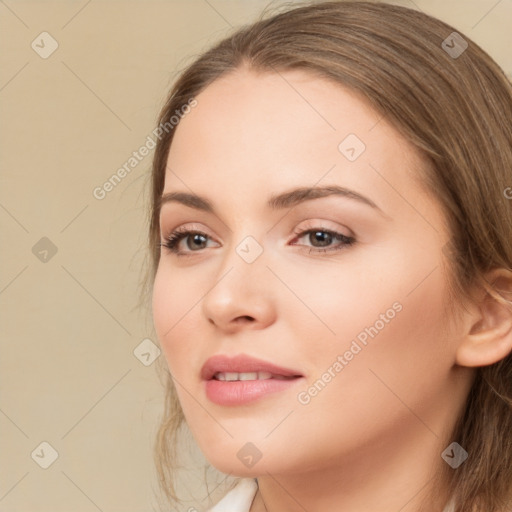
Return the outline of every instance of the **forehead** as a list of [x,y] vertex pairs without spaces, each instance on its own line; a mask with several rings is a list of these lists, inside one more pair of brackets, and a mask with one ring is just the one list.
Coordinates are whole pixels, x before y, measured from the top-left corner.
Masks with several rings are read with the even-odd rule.
[[[360,94],[319,76],[303,70],[275,72],[259,72],[246,68],[241,68],[224,75],[211,84],[196,97],[198,104],[191,112],[183,118],[177,128],[171,151],[183,143],[214,149],[219,144],[232,146],[234,151],[239,148],[258,149],[261,159],[270,154],[275,158],[279,155],[278,149],[285,150],[294,145],[294,152],[309,153],[314,149],[329,148],[334,155],[338,154],[338,142],[351,133],[356,134],[361,140],[375,143],[380,139],[398,136],[387,124],[380,114],[371,109]],[[371,132],[379,124],[378,137],[373,137]],[[301,142],[308,142],[313,145],[300,148]]]
[[[303,70],[259,73],[244,67],[222,76],[196,96],[197,104],[179,123],[170,149],[164,191],[189,188],[198,193],[215,194],[222,200],[233,194],[249,202],[263,196],[266,200],[269,190],[278,191],[293,185],[314,186],[324,180],[379,195],[382,203],[393,201],[393,188],[403,190],[415,186],[411,179],[421,165],[420,155],[360,94],[319,76]],[[227,195],[220,198],[221,191]]]

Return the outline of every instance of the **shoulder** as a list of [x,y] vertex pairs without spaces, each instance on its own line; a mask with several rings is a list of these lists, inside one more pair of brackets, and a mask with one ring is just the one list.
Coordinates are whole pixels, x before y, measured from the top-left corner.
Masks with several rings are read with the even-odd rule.
[[254,478],[241,478],[231,490],[213,507],[207,510],[207,512],[249,512],[250,508],[258,487],[257,480]]

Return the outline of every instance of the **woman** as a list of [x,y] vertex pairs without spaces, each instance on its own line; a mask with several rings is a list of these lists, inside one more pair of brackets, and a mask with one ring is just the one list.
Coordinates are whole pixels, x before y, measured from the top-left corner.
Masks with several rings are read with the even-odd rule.
[[[177,79],[158,121],[166,130],[155,149],[150,234],[153,267],[151,273],[154,326],[168,365],[166,407],[155,452],[162,485],[171,502],[177,500],[173,485],[175,442],[180,425],[186,424],[211,465],[238,480],[213,511],[241,511],[496,512],[512,511],[512,200],[512,88],[499,66],[469,38],[426,14],[398,6],[367,2],[331,2],[300,6],[240,29],[193,62]],[[176,111],[183,112],[178,124],[168,122]]]

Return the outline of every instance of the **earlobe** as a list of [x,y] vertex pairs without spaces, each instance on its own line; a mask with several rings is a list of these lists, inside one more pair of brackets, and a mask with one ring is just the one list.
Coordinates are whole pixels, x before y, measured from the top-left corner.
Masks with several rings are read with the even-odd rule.
[[491,365],[503,359],[512,352],[512,273],[504,269],[496,269],[487,275],[486,279],[494,293],[484,292],[470,314],[468,332],[464,334],[456,352],[456,363],[462,366],[474,367]]

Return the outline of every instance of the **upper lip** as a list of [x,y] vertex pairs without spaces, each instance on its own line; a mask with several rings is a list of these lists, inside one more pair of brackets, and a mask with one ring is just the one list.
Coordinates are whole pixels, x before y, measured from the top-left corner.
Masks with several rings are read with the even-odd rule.
[[224,355],[216,355],[209,358],[202,367],[201,372],[201,378],[204,380],[211,380],[215,374],[219,372],[225,373],[226,372],[240,373],[245,372],[268,372],[274,375],[289,377],[302,377],[299,371],[278,366],[272,363],[243,354],[232,357]]

